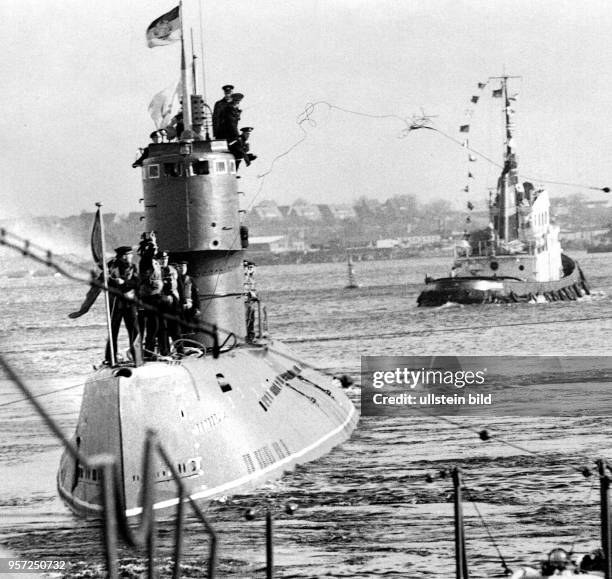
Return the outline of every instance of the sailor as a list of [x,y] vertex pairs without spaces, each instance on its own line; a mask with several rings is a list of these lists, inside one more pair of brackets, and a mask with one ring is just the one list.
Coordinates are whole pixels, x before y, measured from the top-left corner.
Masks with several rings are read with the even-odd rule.
[[[178,281],[179,306],[180,316],[186,324],[195,324],[200,316],[200,303],[198,291],[196,285],[188,274],[188,261],[181,261],[178,265]],[[188,326],[181,327],[181,337],[185,337],[190,334],[193,334],[193,329]]]
[[574,571],[574,566],[570,556],[563,548],[554,548],[548,555],[547,560],[542,563],[542,575],[545,576],[567,574],[563,571],[570,570]]
[[248,142],[250,135],[253,130],[253,127],[244,127],[240,129],[239,146],[239,151],[242,156],[236,157],[236,168],[238,169],[241,159],[244,159],[246,166],[249,166],[251,162],[257,158],[257,156],[250,153],[250,145]]
[[159,331],[161,302],[161,295],[163,287],[162,275],[160,263],[156,258],[157,246],[155,233],[143,233],[139,248],[140,259],[139,268],[141,282],[140,287],[140,298],[144,306],[141,326],[145,331],[145,359],[151,359],[155,358],[156,343]]
[[[117,339],[122,319],[124,321],[129,340],[132,359],[136,360],[135,343],[139,337],[137,305],[135,301],[139,286],[139,277],[136,268],[133,264],[133,251],[131,246],[121,246],[115,249],[115,258],[108,263],[108,284],[111,289],[109,293],[109,300],[111,320],[111,336],[114,352],[117,353]],[[110,343],[107,341],[106,354],[106,361],[111,364]]]
[[184,130],[183,112],[181,110],[173,117],[169,125],[165,129],[168,140],[170,141],[174,139],[180,140],[182,134]]
[[[143,161],[149,156],[149,146],[143,149],[141,155],[132,165],[133,168],[140,167],[143,165]],[[150,134],[151,143],[155,144],[162,143],[163,139],[161,131],[155,131]]]
[[236,93],[232,95],[232,99],[229,105],[224,107],[221,111],[218,125],[218,129],[215,133],[216,138],[221,139],[226,139],[231,150],[232,143],[236,141],[241,137],[238,129],[238,125],[241,117],[241,110],[239,106],[244,97],[241,93]]
[[173,266],[169,264],[169,253],[163,250],[160,255],[160,263],[162,279],[162,287],[160,303],[160,319],[158,339],[160,355],[168,356],[170,352],[170,338],[174,341],[180,337],[178,320],[172,318],[177,318],[179,314],[178,272]]
[[253,342],[255,338],[255,320],[257,305],[259,301],[256,290],[254,277],[255,273],[255,263],[247,260],[243,260],[244,274],[244,287],[246,316],[247,342]]
[[215,137],[219,139],[222,138],[219,133],[220,123],[225,109],[232,106],[234,85],[223,85],[222,90],[224,93],[224,97],[215,103],[213,110],[212,120],[213,126],[213,133]]

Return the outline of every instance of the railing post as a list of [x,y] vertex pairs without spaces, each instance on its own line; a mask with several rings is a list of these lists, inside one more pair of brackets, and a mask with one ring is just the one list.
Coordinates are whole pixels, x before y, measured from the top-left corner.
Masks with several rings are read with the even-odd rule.
[[179,482],[179,498],[177,508],[175,528],[175,538],[174,561],[173,579],[179,579],[181,572],[180,568],[182,556],[183,533],[184,519],[184,497],[183,486]]
[[118,577],[117,552],[117,533],[116,504],[114,492],[115,479],[114,478],[114,459],[111,457],[106,458],[101,465],[103,490],[103,505],[104,509],[103,538],[105,554],[106,566],[109,579],[115,579]]
[[454,489],[454,502],[455,524],[455,545],[456,567],[456,579],[469,579],[465,546],[464,528],[462,507],[461,484],[461,470],[457,467],[453,469],[452,474]]
[[273,557],[273,520],[271,511],[268,506],[266,513],[266,579],[273,579],[273,568],[274,564]]
[[600,480],[600,499],[601,533],[602,549],[604,557],[604,574],[605,579],[612,579],[612,539],[610,525],[609,492],[610,484],[610,478],[607,473],[608,465],[605,460],[601,459],[597,461]]

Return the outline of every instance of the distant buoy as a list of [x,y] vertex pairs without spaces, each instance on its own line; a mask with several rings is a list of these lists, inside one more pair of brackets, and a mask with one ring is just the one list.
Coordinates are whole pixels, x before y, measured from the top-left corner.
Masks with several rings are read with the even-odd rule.
[[348,269],[348,284],[344,287],[347,289],[354,289],[359,288],[359,284],[355,280],[353,264],[350,254],[347,261]]

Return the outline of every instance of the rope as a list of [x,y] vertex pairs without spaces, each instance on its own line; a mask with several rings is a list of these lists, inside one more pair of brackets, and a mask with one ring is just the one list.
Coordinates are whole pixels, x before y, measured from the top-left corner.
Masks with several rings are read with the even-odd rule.
[[[587,504],[595,484],[595,480],[594,476],[591,480],[591,484],[589,488],[587,489],[587,493],[585,499],[585,504],[586,502]],[[579,535],[574,538],[574,540],[571,545],[569,551],[570,554],[574,552],[574,546],[580,535]]]
[[469,499],[477,514],[488,536],[490,541],[495,549],[501,562],[502,567],[504,570],[506,575],[510,575],[512,573],[511,569],[507,566],[506,562],[500,550],[491,533],[489,528],[484,519],[476,503],[472,498],[472,492],[467,486],[464,481],[464,489],[469,493]]
[[82,383],[77,384],[61,388],[47,392],[31,396],[31,398],[29,397],[10,401],[2,403],[0,403],[0,407],[4,407],[26,401],[29,401],[34,398],[39,398],[53,394],[54,394],[76,388],[84,387]]
[[[433,130],[459,146],[473,153],[498,168],[503,169],[503,165],[493,160],[480,151],[463,143],[437,127],[426,127]],[[548,184],[560,185],[578,188],[585,188],[591,190],[602,191],[608,194],[611,190],[610,187],[591,186],[591,185],[557,181],[547,180],[535,177],[524,175],[523,178],[532,181]]]
[[[273,170],[276,163],[281,159],[289,155],[301,145],[308,137],[308,132],[304,127],[306,126],[316,128],[317,122],[313,117],[317,107],[324,106],[331,110],[336,110],[346,114],[378,120],[393,119],[397,120],[404,125],[397,138],[402,139],[406,137],[415,130],[424,129],[435,131],[462,148],[466,149],[482,158],[492,165],[501,169],[503,165],[495,161],[480,151],[453,137],[439,128],[432,125],[432,115],[426,115],[423,110],[421,115],[414,115],[409,119],[393,113],[383,114],[378,114],[356,111],[332,104],[327,101],[322,100],[311,103],[306,103],[304,110],[296,117],[296,122],[302,134],[295,142],[282,152],[273,157],[268,166],[263,172],[256,176],[260,181],[258,189],[245,210],[247,216],[262,192],[265,184],[265,179]],[[611,188],[547,180],[527,176],[523,178],[548,184],[564,185],[579,188],[586,188],[592,190],[599,190],[609,193]],[[217,273],[217,280],[215,287],[221,275]],[[231,253],[227,252],[226,263]],[[247,217],[244,223],[249,223]]]
[[[167,320],[178,323],[185,327],[203,332],[216,339],[216,333],[217,327],[213,324],[194,323],[188,322],[177,316],[162,311],[156,307],[145,303],[138,299],[126,299],[122,292],[114,287],[106,286],[96,276],[95,271],[90,271],[91,279],[87,280],[71,273],[55,260],[52,252],[27,240],[9,232],[1,227],[0,232],[0,244],[19,252],[23,255],[49,267],[72,281],[98,288],[123,301],[129,302],[144,310],[153,312]],[[81,271],[88,271],[83,266],[69,260],[63,260]],[[12,242],[6,238],[10,236],[18,241]],[[34,252],[44,253],[44,257]]]

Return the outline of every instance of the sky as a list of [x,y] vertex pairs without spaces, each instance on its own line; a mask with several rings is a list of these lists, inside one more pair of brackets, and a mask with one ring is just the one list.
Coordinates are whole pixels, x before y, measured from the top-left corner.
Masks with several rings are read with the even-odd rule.
[[[582,193],[595,200],[608,197],[587,188],[611,186],[612,115],[609,92],[612,81],[612,12],[605,0],[256,0],[201,0],[206,99],[211,105],[222,96],[221,86],[231,82],[244,96],[241,126],[252,126],[251,149],[259,158],[241,174],[246,206],[268,199],[287,205],[299,197],[317,203],[351,203],[363,195],[383,200],[395,194],[415,194],[421,202],[441,198],[457,209],[466,204],[467,171],[475,173],[468,199],[479,206],[497,177],[498,167],[482,158],[469,164],[458,126],[470,122],[469,145],[498,163],[502,157],[500,100],[490,99],[495,80],[479,93],[477,83],[502,74],[521,76],[511,86],[519,95],[516,105],[516,141],[520,173],[539,183],[545,180],[579,185],[548,185],[552,196]],[[140,210],[140,170],[130,167],[154,127],[147,109],[152,96],[179,79],[180,44],[149,49],[145,41],[145,30],[152,21],[177,5],[171,0],[124,1],[112,0],[0,0],[4,27],[0,45],[0,68],[4,77],[4,125],[0,135],[3,182],[0,192],[0,218],[73,214],[93,210],[95,201],[102,202],[106,210],[121,213]],[[403,134],[406,122],[425,112],[439,131],[418,130]],[[184,0],[198,33],[199,0]],[[297,124],[310,103],[314,103],[307,123]],[[469,119],[471,95],[482,96]]]

